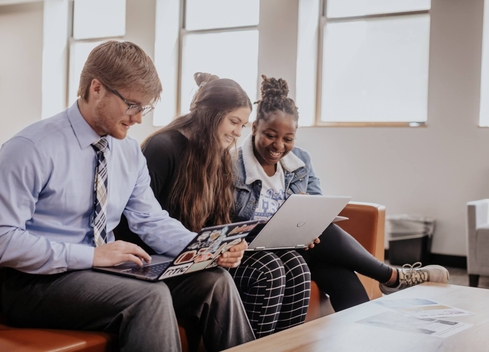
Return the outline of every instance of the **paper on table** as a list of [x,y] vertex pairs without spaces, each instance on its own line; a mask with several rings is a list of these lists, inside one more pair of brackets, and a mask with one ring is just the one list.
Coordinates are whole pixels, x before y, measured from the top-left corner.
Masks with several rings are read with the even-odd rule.
[[357,321],[357,323],[363,324],[371,326],[387,328],[395,330],[422,334],[444,338],[451,336],[472,326],[472,324],[469,324],[460,322],[436,319],[420,319],[402,314],[395,311],[388,311]]
[[376,303],[388,308],[396,310],[402,313],[408,314],[417,318],[430,318],[451,317],[473,315],[474,313],[426,299],[418,298],[413,298],[411,299],[396,299],[375,301]]

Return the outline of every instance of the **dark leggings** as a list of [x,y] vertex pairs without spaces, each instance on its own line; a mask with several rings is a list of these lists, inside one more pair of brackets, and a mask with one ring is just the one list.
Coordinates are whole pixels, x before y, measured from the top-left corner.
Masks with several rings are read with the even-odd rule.
[[365,290],[356,273],[357,272],[385,284],[390,278],[392,271],[391,267],[378,260],[369,252],[354,238],[335,224],[331,224],[322,234],[320,237],[321,242],[312,249],[300,252],[304,257],[311,271],[311,277],[317,284],[319,288],[330,296],[331,303],[336,312],[368,301],[369,298]]

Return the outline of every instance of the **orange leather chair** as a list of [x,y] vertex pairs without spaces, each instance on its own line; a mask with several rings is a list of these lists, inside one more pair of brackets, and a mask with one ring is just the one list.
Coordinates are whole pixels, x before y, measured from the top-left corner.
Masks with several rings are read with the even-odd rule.
[[[85,351],[89,352],[118,351],[117,336],[101,332],[96,332],[61,330],[16,328],[10,325],[0,311],[0,351],[35,352],[55,351],[59,352],[70,351]],[[385,207],[377,204],[350,202],[340,214],[350,219],[337,224],[355,237],[366,249],[380,260],[384,261],[384,237]],[[316,284],[312,281],[311,290],[311,299],[307,315],[306,322],[334,312],[326,295],[319,290]],[[185,329],[181,325],[180,330],[183,352],[196,349],[203,350],[201,339],[190,326]],[[381,293],[375,280],[364,277],[360,277],[371,299],[380,297]]]

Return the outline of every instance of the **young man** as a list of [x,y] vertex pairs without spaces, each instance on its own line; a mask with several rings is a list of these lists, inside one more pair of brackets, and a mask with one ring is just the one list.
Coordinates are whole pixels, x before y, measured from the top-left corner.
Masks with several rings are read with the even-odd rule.
[[[3,145],[0,152],[0,266],[7,267],[1,301],[3,311],[14,324],[27,327],[97,330],[119,333],[121,351],[175,351],[181,348],[176,318],[198,320],[207,350],[221,350],[252,340],[254,336],[233,281],[226,270],[217,268],[154,283],[90,271],[91,266],[110,266],[129,261],[142,265],[144,261],[150,261],[149,255],[135,244],[114,240],[113,230],[124,213],[132,230],[157,252],[176,255],[194,235],[160,208],[149,185],[150,180],[144,158],[136,141],[126,136],[127,130],[153,108],[163,89],[151,59],[134,43],[109,41],[96,47],[90,54],[81,74],[78,101],[62,113],[27,127]],[[235,267],[239,264],[247,245],[243,242],[221,256],[218,263],[224,267]]]

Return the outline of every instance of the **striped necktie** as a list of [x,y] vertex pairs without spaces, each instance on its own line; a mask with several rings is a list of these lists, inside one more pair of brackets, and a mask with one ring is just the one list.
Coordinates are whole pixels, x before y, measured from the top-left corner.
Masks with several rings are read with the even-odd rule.
[[92,144],[92,146],[96,153],[97,159],[97,163],[95,175],[94,190],[94,239],[96,246],[100,246],[106,243],[106,238],[107,234],[106,229],[107,217],[106,219],[107,209],[107,187],[108,183],[107,174],[107,164],[104,152],[106,150],[108,143],[106,137],[102,137],[100,140]]

